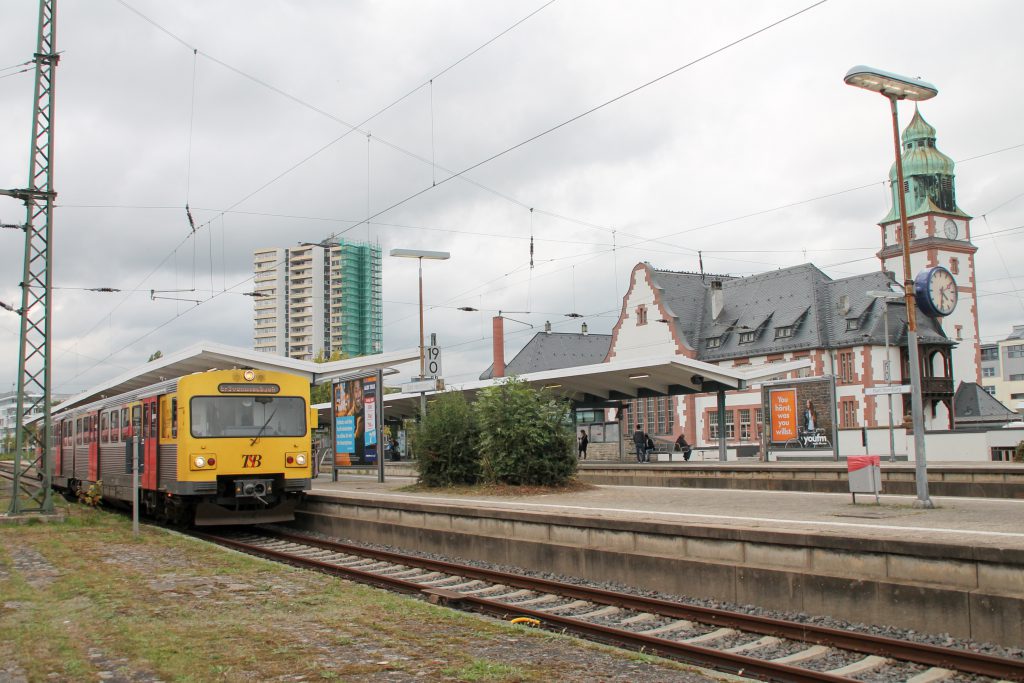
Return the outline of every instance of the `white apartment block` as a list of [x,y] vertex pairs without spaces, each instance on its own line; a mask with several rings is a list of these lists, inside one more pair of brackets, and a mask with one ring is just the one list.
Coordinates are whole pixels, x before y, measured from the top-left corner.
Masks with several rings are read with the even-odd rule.
[[327,356],[336,351],[351,357],[382,352],[381,255],[379,246],[335,240],[286,248],[267,248],[254,251],[254,350],[310,361],[320,354]]

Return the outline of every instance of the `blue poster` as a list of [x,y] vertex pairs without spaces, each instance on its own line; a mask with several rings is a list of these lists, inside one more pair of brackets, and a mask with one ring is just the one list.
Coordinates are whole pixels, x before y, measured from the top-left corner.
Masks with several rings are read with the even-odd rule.
[[355,453],[355,438],[356,416],[338,416],[336,420],[335,432],[336,436],[336,444],[335,451],[342,453]]

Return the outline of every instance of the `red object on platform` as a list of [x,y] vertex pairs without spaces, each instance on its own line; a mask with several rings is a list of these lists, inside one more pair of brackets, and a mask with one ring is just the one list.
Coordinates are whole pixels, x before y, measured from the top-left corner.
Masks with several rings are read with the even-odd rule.
[[880,456],[876,455],[866,455],[864,456],[847,456],[848,473],[870,466],[880,466]]

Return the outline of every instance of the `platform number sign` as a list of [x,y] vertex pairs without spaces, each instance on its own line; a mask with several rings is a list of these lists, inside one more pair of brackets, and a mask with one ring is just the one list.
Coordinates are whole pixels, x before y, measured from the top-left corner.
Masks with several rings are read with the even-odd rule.
[[434,378],[442,376],[442,361],[440,346],[432,345],[425,348],[425,376]]

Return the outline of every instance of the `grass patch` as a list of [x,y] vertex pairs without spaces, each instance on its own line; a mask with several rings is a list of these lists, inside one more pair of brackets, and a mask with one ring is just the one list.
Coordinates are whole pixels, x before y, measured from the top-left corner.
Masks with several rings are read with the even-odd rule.
[[472,682],[481,681],[499,681],[522,680],[524,673],[519,667],[483,660],[475,659],[468,664],[459,668],[448,668],[443,671],[446,675],[456,677],[460,680]]
[[[395,671],[421,680],[510,681],[580,680],[580,650],[565,638],[518,628],[316,573],[268,562],[213,546],[179,534],[144,526],[139,537],[133,536],[129,518],[72,503],[64,523],[0,526],[0,659],[13,664],[29,682],[95,680],[103,670],[123,679],[154,677],[170,681],[357,680]],[[600,653],[608,662],[630,656]]]

